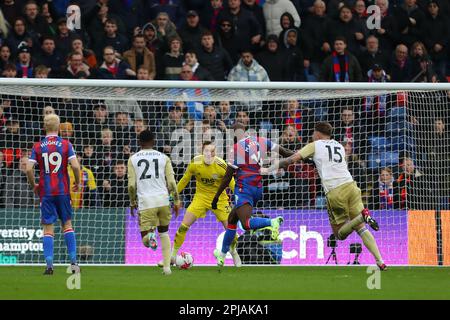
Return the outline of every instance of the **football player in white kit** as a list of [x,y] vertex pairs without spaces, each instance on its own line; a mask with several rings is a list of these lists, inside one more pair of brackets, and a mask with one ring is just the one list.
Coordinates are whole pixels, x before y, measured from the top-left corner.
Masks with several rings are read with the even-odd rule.
[[313,159],[320,177],[326,195],[330,224],[337,239],[344,240],[355,230],[362,239],[364,244],[374,257],[380,270],[384,270],[387,268],[383,261],[376,242],[372,234],[366,227],[366,222],[373,230],[378,231],[379,227],[376,221],[371,217],[368,209],[364,207],[361,196],[361,192],[348,170],[345,158],[345,149],[340,143],[332,139],[332,126],[327,122],[320,122],[315,125],[315,129],[312,137],[314,142],[308,144],[292,156],[281,160],[269,168],[262,170],[262,173],[269,173],[280,167],[286,167],[295,162],[306,159]]
[[156,251],[158,245],[156,237],[156,228],[158,231],[163,257],[163,274],[167,275],[171,275],[170,264],[171,251],[170,244],[170,240],[168,231],[171,218],[171,212],[169,198],[170,193],[174,200],[174,208],[175,214],[177,217],[181,205],[173,170],[170,159],[164,154],[153,149],[155,138],[153,132],[146,130],[139,134],[139,143],[142,149],[130,157],[128,163],[128,191],[131,203],[131,214],[134,215],[135,208],[138,208],[139,222],[143,245]]

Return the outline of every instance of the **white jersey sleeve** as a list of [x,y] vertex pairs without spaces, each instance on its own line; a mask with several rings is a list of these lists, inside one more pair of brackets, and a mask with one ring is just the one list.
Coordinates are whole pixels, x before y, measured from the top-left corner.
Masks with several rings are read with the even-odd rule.
[[150,149],[146,150],[142,150],[136,153],[130,158],[136,175],[136,183],[138,203],[139,210],[155,208],[169,205],[169,193],[167,187],[165,172],[166,164],[169,160],[167,156],[155,150]]
[[322,182],[326,194],[327,193],[345,183],[354,181],[348,169],[345,157],[345,148],[338,142],[334,140],[319,140],[314,142],[315,148],[314,154],[312,158],[315,164]]

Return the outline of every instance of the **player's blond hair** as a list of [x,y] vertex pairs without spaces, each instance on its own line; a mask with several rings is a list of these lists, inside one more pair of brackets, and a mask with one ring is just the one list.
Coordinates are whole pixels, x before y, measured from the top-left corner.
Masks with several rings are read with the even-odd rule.
[[58,115],[54,114],[49,114],[44,117],[44,128],[46,132],[57,132],[59,131],[60,123],[60,119]]

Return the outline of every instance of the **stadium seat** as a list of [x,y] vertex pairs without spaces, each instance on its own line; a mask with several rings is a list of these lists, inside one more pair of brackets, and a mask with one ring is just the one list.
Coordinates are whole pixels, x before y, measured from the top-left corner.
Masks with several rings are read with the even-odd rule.
[[382,136],[370,136],[369,139],[371,147],[372,153],[379,153],[387,151],[389,144],[387,138]]
[[388,167],[397,166],[399,163],[399,153],[397,152],[384,152],[380,153],[373,153],[369,155],[368,160],[368,169],[372,170],[376,170],[381,168],[384,167]]

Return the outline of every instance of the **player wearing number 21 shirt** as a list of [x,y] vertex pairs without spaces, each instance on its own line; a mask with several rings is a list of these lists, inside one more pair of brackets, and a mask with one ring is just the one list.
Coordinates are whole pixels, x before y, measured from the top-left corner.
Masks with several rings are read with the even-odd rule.
[[[68,166],[70,164],[75,174],[75,182],[74,191],[77,191],[80,185],[80,166],[77,160],[72,144],[68,141],[58,136],[60,121],[58,116],[54,114],[49,114],[44,119],[44,127],[47,135],[41,141],[34,144],[27,168],[27,176],[29,184],[40,197],[41,221],[44,230],[43,243],[44,255],[47,266],[44,275],[53,275],[53,253],[54,223],[60,218],[71,265],[72,272],[76,273],[80,271],[77,264],[76,251],[76,240],[74,231],[72,227],[72,209],[70,197]],[[39,183],[35,184],[34,167],[37,163],[39,170]]]

